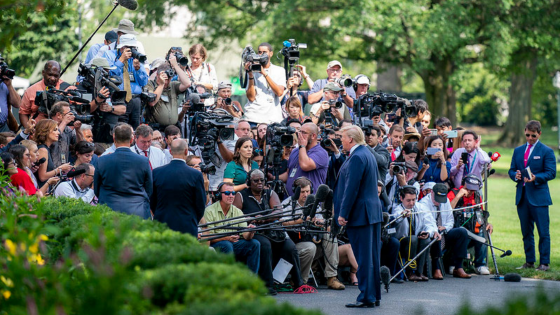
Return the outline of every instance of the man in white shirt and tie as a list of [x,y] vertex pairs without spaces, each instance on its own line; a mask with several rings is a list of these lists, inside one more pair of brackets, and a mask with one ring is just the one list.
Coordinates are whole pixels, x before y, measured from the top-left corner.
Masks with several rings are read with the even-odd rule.
[[163,165],[167,164],[167,160],[162,150],[158,148],[151,146],[153,136],[153,132],[152,128],[146,125],[140,125],[135,132],[135,140],[136,144],[131,147],[131,151],[139,155],[143,156],[148,157],[150,163],[150,167],[152,170]]

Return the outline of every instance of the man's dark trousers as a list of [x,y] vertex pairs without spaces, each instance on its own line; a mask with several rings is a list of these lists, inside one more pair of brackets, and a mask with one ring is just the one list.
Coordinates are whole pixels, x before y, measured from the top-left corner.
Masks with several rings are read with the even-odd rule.
[[535,263],[536,261],[534,236],[533,234],[535,224],[539,234],[539,242],[540,264],[550,264],[550,243],[551,245],[549,229],[549,206],[534,206],[530,204],[526,195],[525,186],[522,189],[522,195],[519,203],[517,206],[517,210],[520,221],[521,229],[523,238],[524,248],[527,263]]
[[[358,286],[360,293],[356,301],[366,303],[373,303],[381,300],[380,280],[380,273],[375,271],[380,269],[379,259],[381,250],[381,223],[359,226],[347,226],[347,233],[355,256],[359,267],[357,272]],[[377,290],[373,289],[377,286]]]

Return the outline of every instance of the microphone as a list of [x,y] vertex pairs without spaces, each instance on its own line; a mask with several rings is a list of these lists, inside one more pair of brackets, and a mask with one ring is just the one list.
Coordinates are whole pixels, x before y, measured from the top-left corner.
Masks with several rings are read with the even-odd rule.
[[521,276],[519,274],[515,273],[509,273],[504,275],[504,281],[507,282],[520,282],[521,280]]
[[490,157],[493,162],[494,162],[498,161],[501,156],[502,155],[498,152],[493,152],[495,153],[490,152]]
[[389,221],[390,217],[389,213],[385,212],[382,212],[383,220],[383,224],[386,225]]
[[301,193],[301,188],[302,187],[298,186],[295,191],[293,196],[291,197],[292,215],[296,214],[295,213],[295,210],[296,204],[300,197]]
[[86,170],[84,169],[81,170],[73,171],[68,172],[66,176],[69,177],[75,177],[79,175],[87,173],[86,172]]
[[38,166],[42,164],[46,161],[46,158],[41,158],[41,159],[35,162],[34,165],[34,166]]
[[315,200],[311,209],[310,215],[310,218],[314,218],[318,207],[319,203],[325,201],[330,191],[330,189],[327,185],[323,184],[321,185],[320,185],[315,196]]
[[380,269],[380,274],[381,282],[384,284],[385,288],[387,291],[388,293],[390,281],[391,276],[390,275],[390,271],[388,267],[386,266],[381,266]]
[[118,0],[118,4],[127,9],[132,10],[136,10],[138,6],[138,2],[135,0]]
[[512,251],[510,250],[508,250],[501,255],[499,256],[502,258],[507,257],[505,256],[510,256],[512,253]]
[[330,190],[328,195],[326,199],[323,204],[323,208],[324,212],[323,216],[326,220],[327,219],[331,218],[333,214],[332,209],[333,211],[333,192],[334,191]]
[[306,220],[308,216],[309,217],[311,209],[310,206],[311,206],[315,203],[316,199],[315,195],[310,194],[307,198],[304,206],[302,210],[303,214],[303,219]]

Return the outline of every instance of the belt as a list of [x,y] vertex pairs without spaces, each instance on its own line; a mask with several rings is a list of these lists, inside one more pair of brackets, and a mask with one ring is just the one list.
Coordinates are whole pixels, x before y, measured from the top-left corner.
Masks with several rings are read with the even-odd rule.
[[141,96],[141,94],[132,94],[132,98],[137,98]]

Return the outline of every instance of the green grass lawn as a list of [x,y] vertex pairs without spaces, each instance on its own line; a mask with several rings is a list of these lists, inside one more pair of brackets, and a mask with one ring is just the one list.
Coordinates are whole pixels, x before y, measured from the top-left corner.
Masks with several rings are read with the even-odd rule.
[[[513,152],[513,148],[501,148],[482,146],[485,151],[499,152],[502,156],[500,160],[492,165],[496,170],[496,174],[489,178],[489,200],[488,209],[490,213],[489,222],[494,225],[493,244],[499,248],[514,252],[510,257],[499,258],[501,252],[496,251],[498,266],[501,275],[510,272],[518,272],[524,277],[560,280],[560,229],[556,228],[560,225],[560,181],[558,177],[548,183],[553,203],[549,210],[550,216],[551,251],[551,271],[545,273],[532,270],[515,270],[515,268],[521,266],[525,261],[520,224],[515,204],[515,183],[506,176],[509,169]],[[535,242],[537,250],[537,264],[539,259],[538,250],[538,233],[535,227]],[[493,262],[489,251],[488,267],[494,272]]]

